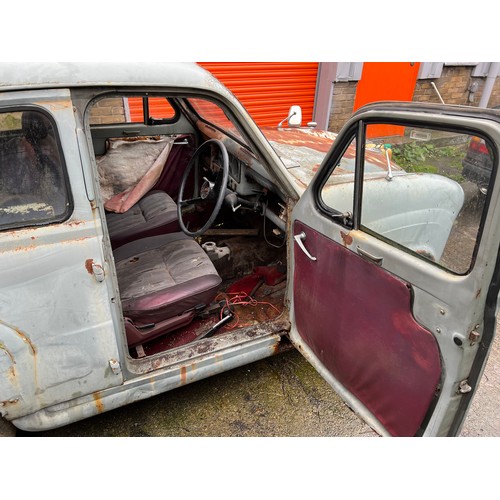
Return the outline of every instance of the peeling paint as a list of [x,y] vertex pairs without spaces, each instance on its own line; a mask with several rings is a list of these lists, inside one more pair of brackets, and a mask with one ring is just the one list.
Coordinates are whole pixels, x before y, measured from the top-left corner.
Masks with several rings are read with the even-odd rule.
[[82,220],[72,220],[65,223],[66,225],[71,227],[76,226],[78,226],[82,224],[86,224],[86,221]]
[[30,203],[28,204],[20,205],[16,205],[5,207],[0,208],[0,213],[7,214],[28,214],[32,212],[44,212],[49,215],[53,216],[54,212],[53,207],[44,203]]

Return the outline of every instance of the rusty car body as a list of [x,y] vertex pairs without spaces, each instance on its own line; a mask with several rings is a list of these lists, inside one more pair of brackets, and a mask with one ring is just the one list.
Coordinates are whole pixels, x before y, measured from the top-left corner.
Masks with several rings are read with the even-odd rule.
[[[2,420],[28,432],[56,428],[270,356],[294,345],[363,420],[381,435],[408,436],[457,435],[478,384],[493,340],[499,286],[498,261],[500,230],[499,183],[496,178],[500,140],[500,119],[493,111],[449,106],[383,102],[356,112],[338,135],[290,124],[261,131],[235,97],[218,80],[195,64],[93,63],[2,64],[0,74],[0,410]],[[402,158],[414,162],[423,140],[442,147],[443,138],[456,146],[474,135],[488,143],[493,168],[487,196],[471,201],[468,186],[457,177],[398,164],[392,153],[399,144]],[[104,107],[111,109],[111,119],[101,120]],[[139,118],[132,118],[131,107],[139,106]],[[380,126],[397,128],[380,135]]]

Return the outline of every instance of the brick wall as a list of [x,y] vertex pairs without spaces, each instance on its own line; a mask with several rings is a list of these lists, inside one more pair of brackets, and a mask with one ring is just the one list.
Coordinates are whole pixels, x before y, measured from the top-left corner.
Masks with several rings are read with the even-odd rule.
[[353,81],[351,82],[336,82],[333,87],[333,95],[328,129],[329,131],[338,132],[345,122],[349,119],[353,112],[354,102],[357,85],[358,82]]
[[[414,91],[413,101],[418,102],[440,102],[438,95],[431,85],[433,81],[446,104],[478,106],[482,95],[486,79],[485,77],[471,77],[473,66],[445,66],[440,78],[427,80],[418,80]],[[500,79],[498,77],[489,100],[488,107],[492,107],[500,105]],[[469,92],[469,87],[473,82],[477,82],[477,91],[473,93]]]
[[90,124],[101,124],[122,123],[126,122],[124,106],[122,98],[119,97],[115,98],[106,98],[96,102],[91,110],[90,117]]
[[[440,103],[439,97],[430,82],[434,82],[445,103],[474,106],[478,106],[480,101],[486,78],[482,77],[471,77],[473,66],[444,66],[442,74],[440,78],[417,81],[413,97],[413,102],[423,102]],[[353,111],[357,82],[334,82],[332,105],[328,129],[333,132],[338,132],[351,115]],[[489,100],[488,107],[500,106],[500,77],[498,77]],[[477,82],[477,91],[473,93],[469,92],[469,87],[472,82]]]

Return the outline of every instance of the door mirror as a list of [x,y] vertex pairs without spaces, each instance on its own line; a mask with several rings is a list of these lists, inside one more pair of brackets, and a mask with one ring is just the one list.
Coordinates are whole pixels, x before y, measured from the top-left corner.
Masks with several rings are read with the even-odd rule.
[[296,128],[300,127],[302,122],[302,111],[300,106],[296,105],[291,106],[287,117],[278,124],[279,129],[286,120],[289,127]]

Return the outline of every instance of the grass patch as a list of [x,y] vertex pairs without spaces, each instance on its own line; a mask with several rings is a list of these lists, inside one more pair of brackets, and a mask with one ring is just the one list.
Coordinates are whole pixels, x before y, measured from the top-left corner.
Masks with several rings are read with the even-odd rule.
[[434,174],[438,173],[438,168],[434,166],[430,165],[411,165],[404,168],[407,172],[418,173],[430,173]]
[[[464,145],[453,145],[441,147],[436,147],[435,145],[416,142],[412,142],[398,145],[394,145],[392,149],[394,161],[408,172],[427,173],[437,173],[441,171],[439,165],[446,165],[447,169],[451,168],[461,171],[462,167],[462,160],[464,156]],[[461,176],[458,172],[457,174],[446,175],[460,183]]]

